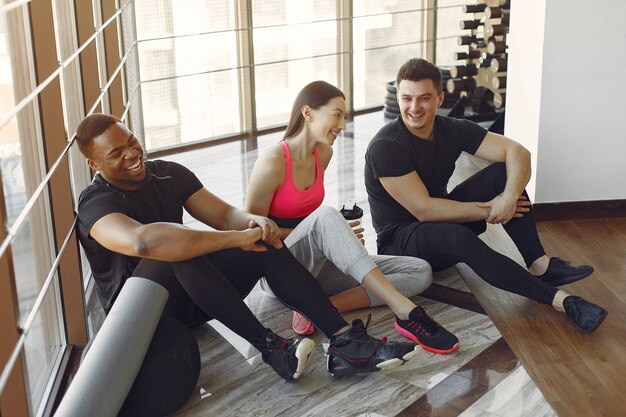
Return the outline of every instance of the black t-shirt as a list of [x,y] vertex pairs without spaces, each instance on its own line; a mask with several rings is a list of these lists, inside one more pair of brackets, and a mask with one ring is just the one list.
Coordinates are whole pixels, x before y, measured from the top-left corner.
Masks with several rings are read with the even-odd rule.
[[134,191],[127,191],[118,189],[108,183],[98,174],[90,185],[82,192],[79,200],[77,233],[90,264],[103,308],[108,313],[124,282],[132,273],[140,259],[113,252],[102,246],[90,236],[91,227],[101,218],[112,213],[121,213],[143,224],[158,222],[169,222],[182,224],[183,205],[189,197],[202,188],[202,184],[194,174],[183,166],[173,162],[154,160],[145,163],[149,178],[144,187]]
[[379,247],[383,245],[387,238],[399,224],[419,221],[391,196],[384,188],[379,179],[381,177],[398,177],[416,171],[426,187],[431,197],[447,198],[447,184],[455,168],[455,163],[463,150],[474,155],[488,131],[474,122],[437,115],[435,119],[432,140],[424,140],[412,134],[405,125],[401,117],[390,122],[378,131],[367,148],[364,175],[372,217],[373,225],[378,235]]

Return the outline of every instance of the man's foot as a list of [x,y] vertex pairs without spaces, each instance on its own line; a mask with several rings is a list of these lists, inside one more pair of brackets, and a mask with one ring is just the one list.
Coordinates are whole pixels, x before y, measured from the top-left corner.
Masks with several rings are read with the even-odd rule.
[[292,322],[292,327],[296,334],[301,335],[309,335],[314,333],[315,329],[314,325],[304,316],[297,311],[293,311]]
[[267,329],[263,337],[261,352],[264,362],[268,364],[283,378],[288,381],[298,378],[303,371],[311,353],[314,350],[315,344],[312,340],[307,338],[297,339],[286,339],[274,334],[271,330]]
[[604,308],[587,301],[580,297],[576,296],[567,296],[563,301],[563,306],[568,317],[574,326],[584,333],[589,333],[597,329],[606,317],[607,317],[608,313]]
[[546,283],[555,287],[564,285],[578,281],[588,276],[594,272],[594,267],[587,265],[582,265],[575,267],[570,265],[570,262],[561,259],[557,257],[551,257],[546,272],[537,277]]
[[337,336],[333,336],[330,341],[330,345],[327,352],[327,370],[335,376],[371,372],[388,369],[402,365],[418,356],[421,351],[420,347],[411,343],[401,342],[388,342],[385,338],[381,340],[369,336],[366,331],[367,325],[358,319],[353,321],[351,329]]
[[418,306],[413,309],[409,314],[409,320],[400,320],[397,316],[394,324],[397,331],[402,335],[412,340],[416,343],[420,345],[426,350],[434,353],[443,354],[452,352],[459,346],[458,338],[440,325],[427,315],[423,308]]

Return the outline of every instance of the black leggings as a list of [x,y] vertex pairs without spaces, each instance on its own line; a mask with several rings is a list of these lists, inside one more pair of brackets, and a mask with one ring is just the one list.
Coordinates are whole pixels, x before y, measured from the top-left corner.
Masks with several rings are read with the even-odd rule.
[[228,249],[212,253],[185,261],[175,262],[165,262],[143,259],[137,266],[132,275],[153,280],[164,286],[170,295],[164,312],[190,325],[198,321],[212,317],[220,321],[230,329],[257,347],[265,329],[243,301],[261,277],[265,277],[272,290],[283,303],[306,316],[326,335],[330,337],[347,324],[337,312],[314,278],[292,255],[286,247],[278,250],[271,247],[265,252],[249,252],[238,249]]
[[[415,256],[427,260],[435,271],[447,268],[459,262],[465,262],[485,281],[498,288],[521,295],[544,304],[551,305],[557,289],[541,281],[511,259],[493,250],[477,236],[486,230],[485,220],[461,224],[445,223],[422,223],[418,222],[403,224],[396,229],[388,243],[381,246],[379,253],[386,254]],[[503,192],[506,181],[506,171],[503,163],[496,163],[482,170],[459,185],[449,194],[448,199],[465,202],[478,201],[487,202]],[[515,244],[522,255],[527,266],[545,254],[537,233],[534,217],[532,210],[522,217],[512,219],[504,228]]]

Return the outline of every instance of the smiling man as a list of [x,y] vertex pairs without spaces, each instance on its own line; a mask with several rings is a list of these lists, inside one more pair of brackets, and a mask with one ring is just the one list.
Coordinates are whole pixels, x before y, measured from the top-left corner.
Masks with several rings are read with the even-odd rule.
[[[554,307],[558,311],[565,312],[573,324],[584,333],[595,330],[608,314],[603,308],[555,288],[585,278],[593,272],[593,267],[585,265],[575,267],[559,258],[547,256],[538,237],[531,205],[524,189],[530,178],[530,153],[517,142],[486,130],[474,122],[436,115],[444,99],[441,73],[436,66],[423,59],[409,59],[398,71],[397,88],[400,116],[383,127],[373,138],[366,153],[365,179],[374,227],[378,236],[378,250],[380,254],[416,256],[429,261],[434,271],[445,269],[459,262],[465,262],[484,280],[497,287]],[[477,235],[485,231],[487,223],[502,224],[523,256],[527,269],[488,247]],[[455,168],[455,162],[463,151],[493,163],[458,186],[448,193],[447,186]]]

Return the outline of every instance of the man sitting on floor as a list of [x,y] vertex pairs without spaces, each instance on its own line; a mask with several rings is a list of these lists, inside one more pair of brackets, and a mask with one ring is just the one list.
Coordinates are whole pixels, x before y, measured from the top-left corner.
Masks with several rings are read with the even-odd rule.
[[[593,272],[593,267],[585,265],[575,267],[560,258],[548,258],[539,239],[530,202],[524,189],[530,178],[530,153],[521,145],[503,136],[489,132],[474,122],[437,115],[437,109],[443,103],[442,77],[438,67],[423,59],[411,59],[401,66],[397,76],[397,94],[401,115],[380,129],[369,144],[366,154],[365,179],[379,253],[390,255],[411,255],[427,260],[435,272],[464,261],[484,280],[497,287],[548,305],[566,314],[573,324],[582,332],[591,332],[599,326],[607,315],[606,310],[579,297],[570,295],[556,287],[583,279]],[[486,222],[502,225],[522,254],[528,270],[507,257],[493,250],[476,236],[486,230]],[[494,163],[476,174],[448,193],[447,184],[455,168],[455,162],[463,151]]]

